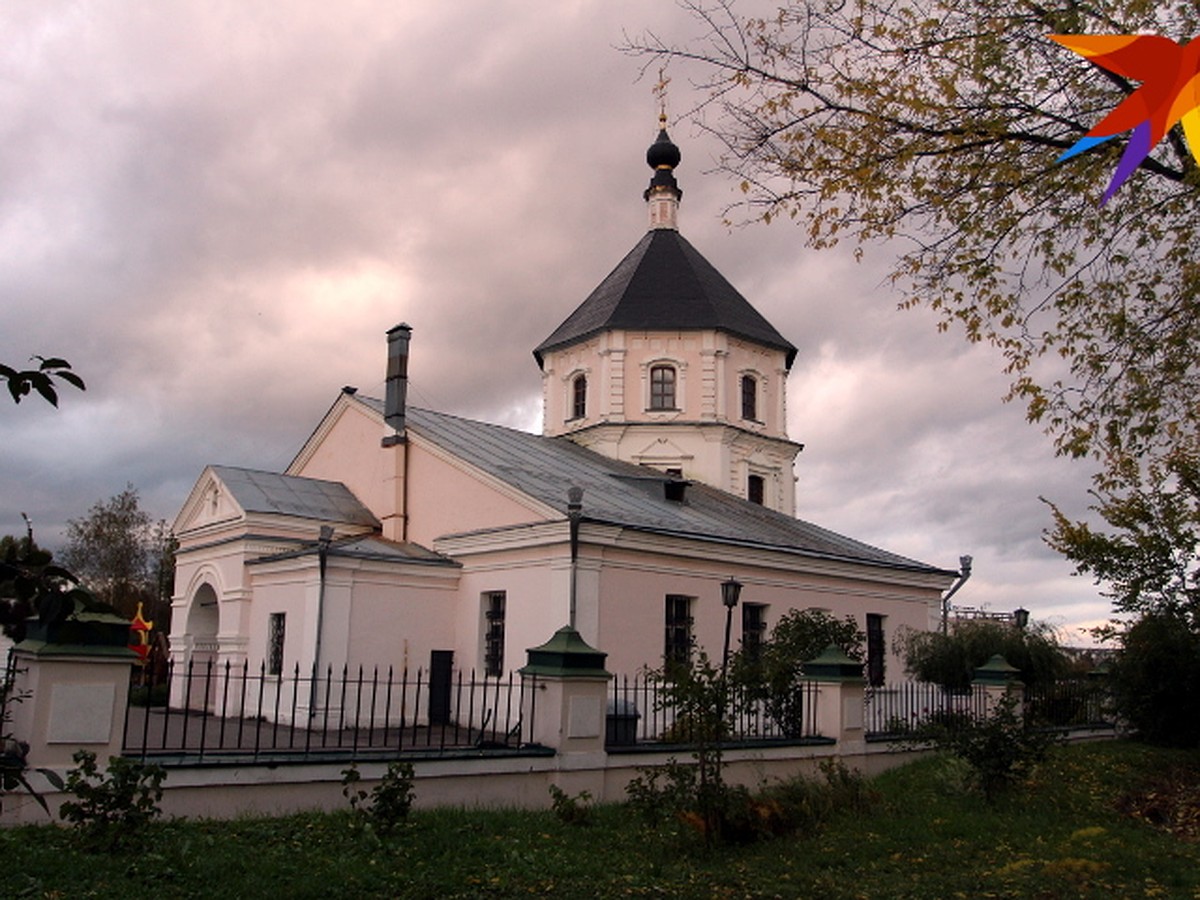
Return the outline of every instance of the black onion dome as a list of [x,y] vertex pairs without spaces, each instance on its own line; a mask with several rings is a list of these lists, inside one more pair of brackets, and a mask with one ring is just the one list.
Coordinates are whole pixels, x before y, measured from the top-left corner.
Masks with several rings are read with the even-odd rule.
[[657,139],[647,150],[646,159],[649,166],[654,169],[658,169],[664,167],[672,169],[678,166],[681,160],[681,153],[679,149],[670,139],[665,128],[660,129]]

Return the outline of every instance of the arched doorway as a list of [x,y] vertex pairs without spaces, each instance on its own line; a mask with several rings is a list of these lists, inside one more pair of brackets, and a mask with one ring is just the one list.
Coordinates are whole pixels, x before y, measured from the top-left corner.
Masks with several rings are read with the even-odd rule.
[[185,633],[186,637],[183,658],[176,657],[173,675],[172,703],[192,709],[206,709],[212,696],[217,673],[216,666],[218,648],[219,610],[217,593],[210,583],[204,582],[196,589],[188,608]]

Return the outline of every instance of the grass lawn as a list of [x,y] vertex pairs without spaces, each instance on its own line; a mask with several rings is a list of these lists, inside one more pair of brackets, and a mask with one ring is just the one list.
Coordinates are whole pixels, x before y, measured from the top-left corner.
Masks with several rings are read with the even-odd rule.
[[651,832],[620,805],[598,808],[590,825],[566,825],[549,813],[450,810],[417,812],[395,834],[380,838],[355,826],[348,813],[231,822],[181,821],[153,824],[134,845],[113,854],[82,849],[72,832],[47,826],[0,831],[0,897],[74,898],[273,897],[464,897],[485,896],[626,897],[974,898],[1200,898],[1200,755],[1156,750],[1129,743],[1101,743],[1056,749],[1025,788],[989,807],[962,786],[962,770],[948,758],[929,759],[887,774],[873,783],[879,795],[870,813],[836,817],[819,832],[705,852],[697,835],[674,825]]

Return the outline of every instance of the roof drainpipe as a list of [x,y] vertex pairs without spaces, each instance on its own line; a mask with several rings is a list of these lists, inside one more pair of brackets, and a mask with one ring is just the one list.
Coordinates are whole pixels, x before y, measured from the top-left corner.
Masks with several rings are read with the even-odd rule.
[[411,327],[404,322],[387,331],[388,345],[388,357],[386,381],[385,410],[385,422],[394,432],[382,439],[383,446],[391,446],[405,441],[405,418],[407,383],[407,370]]
[[317,544],[319,571],[319,582],[313,665],[313,676],[310,690],[309,719],[316,717],[316,708],[323,623],[323,618],[326,584],[326,575],[328,552],[334,533],[332,526],[321,525]]
[[570,529],[570,556],[571,560],[570,571],[569,600],[569,625],[571,629],[576,629],[577,591],[577,567],[580,523],[582,516],[582,506],[583,488],[576,486],[571,486],[568,490],[568,504],[567,511]]
[[950,600],[971,576],[973,559],[970,555],[961,555],[960,560],[960,570],[957,578],[950,588],[942,598],[942,613],[941,630],[943,635],[948,634],[948,616],[950,605]]

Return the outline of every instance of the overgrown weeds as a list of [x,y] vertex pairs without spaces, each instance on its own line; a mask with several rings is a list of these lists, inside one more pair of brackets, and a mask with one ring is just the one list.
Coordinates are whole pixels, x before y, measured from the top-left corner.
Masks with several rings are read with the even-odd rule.
[[812,834],[837,813],[869,810],[876,801],[876,796],[861,775],[836,760],[827,760],[820,765],[821,779],[797,777],[765,786],[754,792],[743,786],[720,785],[716,796],[703,798],[695,767],[672,761],[663,767],[641,770],[627,787],[627,805],[647,826],[657,829],[671,818],[683,826],[685,833],[699,834],[707,843],[744,844],[789,834]]
[[161,815],[162,784],[166,776],[165,769],[118,756],[110,757],[105,773],[100,773],[95,753],[80,749],[72,756],[77,766],[68,771],[64,789],[76,799],[65,801],[60,808],[60,817],[75,826],[76,832],[90,845],[112,849],[133,840],[148,824]]
[[1005,695],[988,715],[962,717],[952,721],[935,721],[912,733],[914,738],[929,742],[966,763],[971,772],[974,783],[982,792],[987,803],[993,803],[1001,793],[1011,789],[1030,774],[1036,766],[1044,760],[1048,751],[1060,738],[1058,734],[1036,726],[1017,710],[1019,701],[1014,692]]
[[594,805],[591,793],[585,790],[575,795],[570,795],[556,785],[551,784],[549,790],[552,800],[551,810],[562,823],[573,825],[588,825],[592,820],[593,809]]
[[353,815],[351,821],[379,834],[385,835],[393,831],[408,818],[415,797],[413,765],[405,761],[392,761],[378,783],[369,791],[360,787],[361,776],[355,764],[342,771],[343,795],[347,798]]

